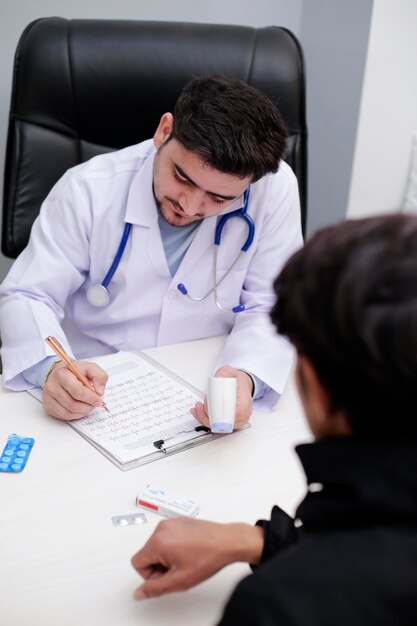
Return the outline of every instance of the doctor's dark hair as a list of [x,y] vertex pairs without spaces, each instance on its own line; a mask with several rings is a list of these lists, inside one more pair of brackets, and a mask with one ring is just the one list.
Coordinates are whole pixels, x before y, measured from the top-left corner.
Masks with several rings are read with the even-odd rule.
[[280,332],[288,337],[300,355],[308,357],[330,395],[334,408],[344,412],[355,434],[362,437],[375,436],[380,438],[417,436],[417,217],[397,214],[388,216],[348,221],[322,230],[313,236],[302,249],[290,259],[275,282],[277,301],[270,316]]
[[240,177],[252,176],[253,182],[270,172],[276,172],[286,147],[287,130],[277,107],[268,97],[256,89],[239,80],[223,76],[208,76],[194,79],[184,87],[174,108],[174,124],[171,138],[176,138],[184,147],[197,154],[211,167],[220,171]]

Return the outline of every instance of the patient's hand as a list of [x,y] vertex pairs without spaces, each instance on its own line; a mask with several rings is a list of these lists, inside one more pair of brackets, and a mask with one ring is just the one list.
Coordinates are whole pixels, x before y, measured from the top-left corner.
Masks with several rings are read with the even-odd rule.
[[264,543],[262,528],[245,524],[223,524],[181,517],[161,522],[145,545],[132,559],[133,566],[145,580],[137,589],[133,597],[138,600],[159,596],[170,592],[188,589],[207,579],[228,564],[239,561],[255,564],[259,563],[262,554]]

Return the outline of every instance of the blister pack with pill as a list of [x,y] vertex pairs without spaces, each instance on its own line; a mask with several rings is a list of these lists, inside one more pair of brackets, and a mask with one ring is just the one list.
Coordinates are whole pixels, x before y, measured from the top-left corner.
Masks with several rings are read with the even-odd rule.
[[33,438],[20,436],[13,433],[8,437],[7,442],[0,456],[0,472],[9,472],[14,473],[21,472],[25,466],[35,441]]
[[114,526],[118,527],[137,524],[142,524],[147,522],[146,516],[142,513],[135,513],[133,514],[129,514],[113,516],[111,519]]

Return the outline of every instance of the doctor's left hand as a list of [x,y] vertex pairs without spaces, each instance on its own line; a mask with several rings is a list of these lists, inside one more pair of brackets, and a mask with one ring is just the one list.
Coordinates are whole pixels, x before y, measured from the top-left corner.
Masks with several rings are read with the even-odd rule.
[[69,421],[84,417],[96,407],[102,407],[101,397],[104,393],[108,377],[107,373],[95,363],[84,361],[74,361],[74,365],[92,382],[95,391],[86,387],[76,378],[64,364],[57,365],[51,372],[43,389],[42,399],[45,410],[54,417],[62,420]]
[[[235,419],[234,428],[237,429],[242,427],[247,424],[252,413],[252,403],[253,381],[250,375],[243,371],[229,366],[223,366],[215,372],[215,377],[237,378],[237,398]],[[207,395],[203,403],[199,402],[189,412],[204,426],[210,427],[208,412]]]

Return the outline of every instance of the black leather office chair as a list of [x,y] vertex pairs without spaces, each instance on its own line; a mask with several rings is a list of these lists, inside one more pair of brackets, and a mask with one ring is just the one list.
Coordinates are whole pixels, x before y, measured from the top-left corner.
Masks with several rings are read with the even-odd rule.
[[68,20],[60,18],[43,18],[30,23],[21,36],[15,58],[4,184],[2,249],[5,256],[16,257],[27,244],[32,224],[44,199],[53,185],[67,169],[96,155],[137,143],[152,136],[162,113],[172,110],[181,88],[194,76],[209,74],[225,74],[239,78],[263,91],[277,103],[289,130],[286,160],[296,173],[300,187],[303,230],[306,222],[307,140],[303,59],[299,43],[287,29],[276,27],[258,28],[207,24],[105,20]]

